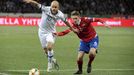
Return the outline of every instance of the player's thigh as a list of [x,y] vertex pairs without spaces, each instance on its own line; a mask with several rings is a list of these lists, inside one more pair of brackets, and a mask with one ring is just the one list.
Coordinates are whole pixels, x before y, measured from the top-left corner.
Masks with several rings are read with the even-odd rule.
[[91,39],[90,46],[89,54],[96,54],[98,47],[99,43],[99,39],[98,36],[96,37],[92,40]]
[[46,48],[47,43],[46,38],[47,35],[43,33],[41,33],[39,32],[38,34],[41,45],[43,49]]
[[81,40],[80,43],[79,47],[80,45],[79,50],[80,51],[84,51],[82,52],[88,53],[90,49],[91,48],[87,45],[89,44]]
[[55,42],[55,36],[51,33],[49,33],[46,38],[47,43],[47,47],[53,47],[53,45]]
[[89,55],[96,55],[96,48],[90,48],[89,53]]
[[52,33],[48,33],[50,34],[47,34],[46,41],[51,43],[55,43],[55,37]]
[[78,54],[77,60],[83,60],[83,59],[85,52],[83,51],[79,51]]

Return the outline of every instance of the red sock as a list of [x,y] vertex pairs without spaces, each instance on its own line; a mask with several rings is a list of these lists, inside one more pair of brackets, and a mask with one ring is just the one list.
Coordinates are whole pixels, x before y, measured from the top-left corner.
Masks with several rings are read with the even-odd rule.
[[94,55],[89,55],[89,60],[88,65],[91,65],[95,57]]
[[83,61],[79,60],[77,62],[78,68],[81,72],[82,70]]

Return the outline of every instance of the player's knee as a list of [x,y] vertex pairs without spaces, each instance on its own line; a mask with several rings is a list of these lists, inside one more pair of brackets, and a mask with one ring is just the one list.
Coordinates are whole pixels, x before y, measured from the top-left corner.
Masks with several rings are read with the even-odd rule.
[[89,56],[90,55],[95,56],[96,54],[96,52],[90,52]]
[[95,54],[90,54],[89,57],[91,58],[93,58],[97,55]]
[[83,57],[78,57],[77,59],[78,61],[82,61],[83,59]]
[[94,48],[92,48],[89,53],[90,55],[95,56],[96,54],[96,49]]
[[50,50],[51,52],[53,45],[53,44],[49,42],[48,42],[47,46],[47,50]]
[[43,49],[46,54],[47,54],[47,48],[45,48]]
[[47,50],[52,50],[52,45],[48,45],[47,48]]
[[44,51],[48,50],[46,49],[48,48],[43,48]]
[[51,51],[53,49],[51,48],[53,47],[49,46],[48,45],[47,50]]

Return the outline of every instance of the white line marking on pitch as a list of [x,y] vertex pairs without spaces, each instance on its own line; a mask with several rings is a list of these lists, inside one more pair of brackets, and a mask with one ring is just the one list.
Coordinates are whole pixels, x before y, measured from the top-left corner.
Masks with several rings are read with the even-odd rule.
[[[134,69],[93,69],[93,71],[134,71]],[[28,72],[30,70],[6,70],[4,71],[17,72]],[[58,70],[63,72],[68,71],[76,71],[76,69],[66,69],[62,70]],[[47,71],[45,70],[39,70],[42,71]],[[55,71],[57,70],[53,70],[51,71]],[[84,70],[86,70],[85,68]]]
[[0,75],[10,75],[5,73],[4,73],[0,73]]

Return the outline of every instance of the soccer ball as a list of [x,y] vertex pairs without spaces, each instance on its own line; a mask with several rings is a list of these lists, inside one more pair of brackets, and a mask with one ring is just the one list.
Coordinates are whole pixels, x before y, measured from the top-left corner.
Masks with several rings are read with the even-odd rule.
[[29,75],[40,75],[40,71],[36,68],[34,68],[29,71]]

